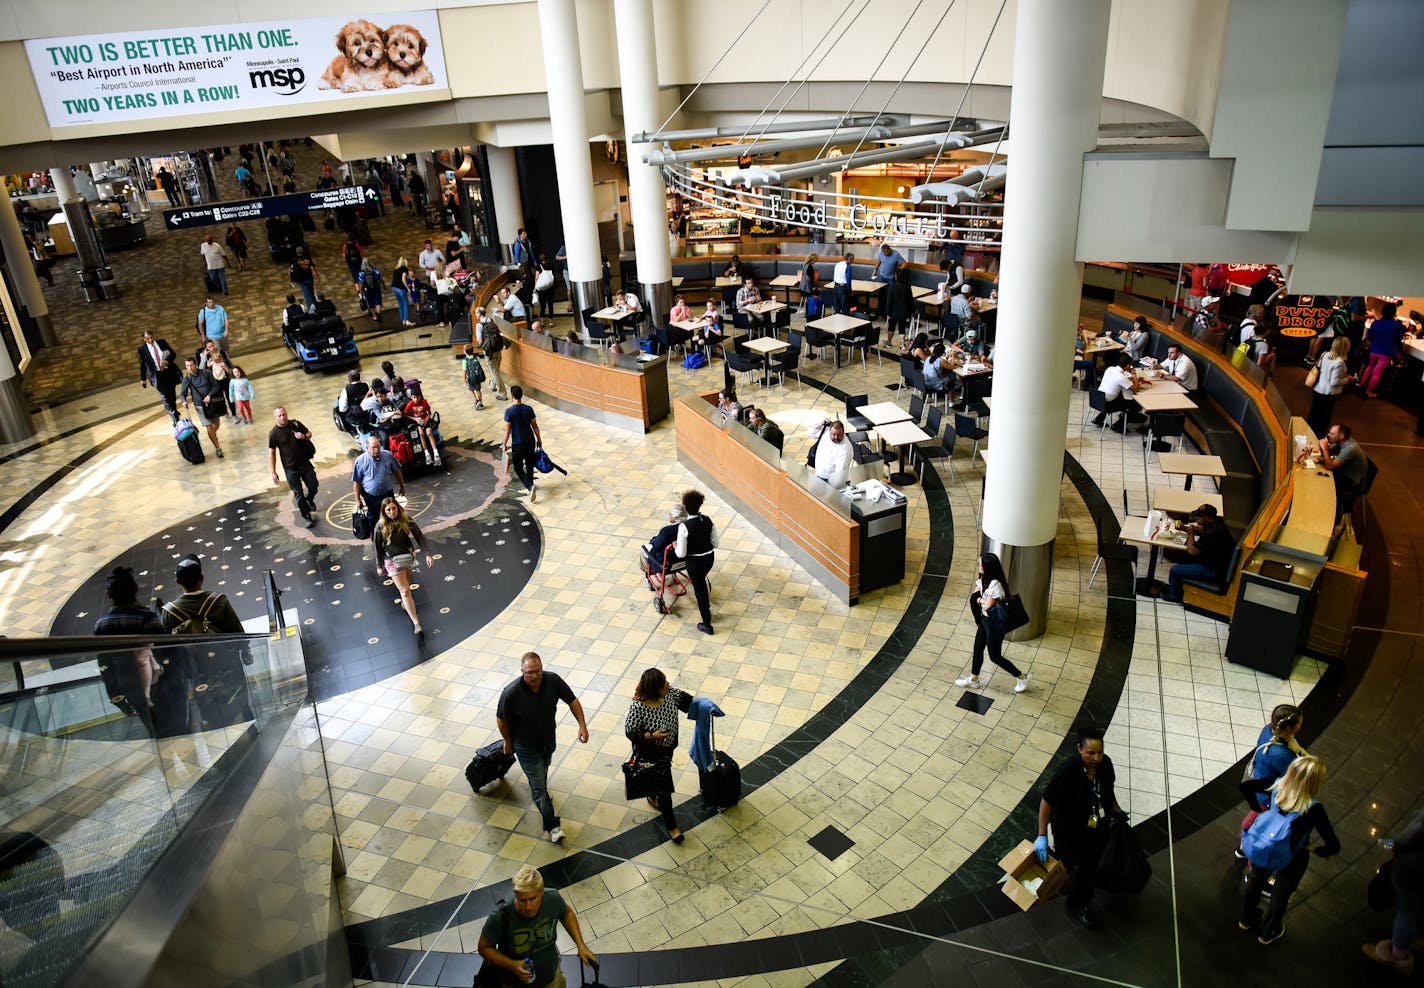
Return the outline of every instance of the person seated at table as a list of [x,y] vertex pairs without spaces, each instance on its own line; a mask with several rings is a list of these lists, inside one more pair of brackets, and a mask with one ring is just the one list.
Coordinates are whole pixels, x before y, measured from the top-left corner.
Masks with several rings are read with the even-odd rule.
[[1187,544],[1183,550],[1168,550],[1168,557],[1182,559],[1169,569],[1168,589],[1162,596],[1163,600],[1175,603],[1182,602],[1183,581],[1187,579],[1200,579],[1225,582],[1228,576],[1227,571],[1235,543],[1215,507],[1209,504],[1202,504],[1192,512],[1192,522],[1184,526],[1187,536]]
[[615,299],[628,313],[636,313],[642,310],[641,303],[636,294],[632,292],[626,292]]
[[1317,449],[1308,448],[1296,459],[1303,460],[1308,456],[1314,457],[1319,465],[1331,471],[1336,491],[1336,519],[1351,509],[1367,476],[1367,460],[1358,442],[1353,439],[1350,427],[1342,423],[1332,424],[1326,435],[1318,440]]
[[698,347],[708,347],[710,356],[713,347],[722,342],[724,335],[724,329],[723,318],[716,300],[708,299],[702,318],[703,326],[692,334],[691,342]]
[[736,308],[746,314],[750,322],[754,324],[762,322],[763,318],[760,314],[746,311],[748,306],[760,303],[762,298],[752,275],[746,275],[743,285],[736,293]]
[[527,313],[521,300],[506,286],[500,289],[497,303],[502,309],[503,318],[511,322],[527,320]]
[[1117,359],[1117,363],[1107,369],[1097,389],[1105,395],[1106,412],[1095,415],[1091,423],[1096,426],[1103,426],[1106,415],[1128,414],[1132,407],[1131,393],[1137,389],[1137,379],[1133,370],[1133,360],[1125,353],[1120,353]]
[[733,254],[728,264],[723,273],[723,278],[732,278],[741,279],[743,276],[742,263],[738,255]]
[[950,297],[949,310],[959,321],[961,327],[967,326],[973,317],[973,311],[971,303],[973,289],[971,284],[966,282],[959,287],[958,293]]
[[920,332],[912,339],[906,337],[902,339],[901,350],[901,356],[913,356],[917,368],[921,368],[930,355],[930,345],[927,333]]
[[721,413],[723,423],[730,421],[742,422],[744,410],[742,404],[739,402],[734,388],[728,387],[720,390],[717,410]]
[[1094,337],[1083,325],[1079,323],[1075,346],[1075,357],[1072,370],[1083,372],[1081,391],[1091,391],[1097,386],[1096,364],[1095,360],[1087,355],[1087,350],[1091,348]]
[[839,420],[830,420],[822,428],[812,449],[809,464],[818,478],[836,487],[842,486],[847,482],[850,468],[854,459],[853,443],[846,437],[844,423]]
[[1146,317],[1138,315],[1134,320],[1125,342],[1126,351],[1135,364],[1147,355],[1147,349],[1150,343],[1150,332],[1148,328]]
[[672,324],[682,322],[691,321],[692,317],[692,313],[683,296],[678,295],[676,301],[669,313],[668,322]]
[[781,429],[773,420],[769,419],[761,408],[753,408],[750,414],[750,426],[758,436],[772,445],[780,452],[784,446],[784,435]]
[[942,393],[949,394],[956,390],[955,384],[956,378],[953,372],[953,361],[947,358],[945,345],[941,342],[935,344],[922,365],[923,377],[927,393]]
[[978,330],[971,328],[964,333],[961,339],[952,344],[952,349],[969,357],[975,357],[982,358],[985,353],[985,347],[983,341],[979,339]]
[[570,328],[561,343],[559,349],[560,354],[566,356],[573,356],[577,354],[582,345],[582,341],[576,329]]
[[1167,358],[1162,362],[1161,367],[1165,372],[1164,379],[1180,383],[1184,390],[1189,393],[1194,392],[1198,386],[1198,375],[1195,366],[1189,357],[1185,355],[1180,346],[1174,344],[1168,347]]

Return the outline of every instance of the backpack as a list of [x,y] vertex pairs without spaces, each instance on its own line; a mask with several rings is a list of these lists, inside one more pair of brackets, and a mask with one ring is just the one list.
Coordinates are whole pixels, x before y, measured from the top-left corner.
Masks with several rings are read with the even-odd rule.
[[398,433],[391,436],[388,443],[391,454],[402,467],[410,465],[414,460],[413,450],[407,437],[402,433]]
[[491,355],[501,352],[505,346],[505,341],[497,325],[492,320],[482,326],[481,338],[483,342],[482,348],[486,354]]
[[1209,266],[1206,284],[1209,291],[1214,295],[1219,296],[1228,286],[1228,280],[1226,266],[1217,262]]
[[824,313],[824,305],[819,293],[807,296],[805,304],[805,317],[808,321],[821,318]]
[[1279,871],[1289,864],[1296,851],[1291,839],[1291,824],[1301,813],[1283,813],[1273,804],[1269,809],[1259,815],[1248,830],[1242,836],[1242,850],[1253,865],[1272,871]]
[[693,370],[702,368],[707,365],[707,359],[705,355],[702,351],[698,350],[688,354],[682,365],[686,369]]
[[352,241],[347,243],[344,248],[344,258],[348,264],[359,262],[363,256],[359,246],[356,242]]
[[179,619],[180,623],[171,630],[172,635],[216,635],[222,633],[211,624],[209,616],[217,601],[224,598],[222,594],[210,594],[207,599],[201,606],[196,616],[189,614],[172,603],[165,604],[163,609],[171,615]]
[[468,388],[478,391],[487,377],[474,356],[465,358],[464,365],[465,380]]

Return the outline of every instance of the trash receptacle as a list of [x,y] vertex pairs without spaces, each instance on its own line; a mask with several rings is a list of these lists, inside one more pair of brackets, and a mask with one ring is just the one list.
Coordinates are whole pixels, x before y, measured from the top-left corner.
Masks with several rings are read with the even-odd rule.
[[104,299],[116,299],[121,295],[112,268],[106,266],[97,269],[97,276],[99,289]]
[[91,302],[103,300],[103,291],[100,285],[97,269],[87,268],[81,268],[78,274],[86,301]]
[[1242,565],[1237,597],[1225,653],[1230,662],[1284,678],[1289,678],[1302,634],[1309,625],[1315,584],[1328,558],[1272,543],[1260,543]]

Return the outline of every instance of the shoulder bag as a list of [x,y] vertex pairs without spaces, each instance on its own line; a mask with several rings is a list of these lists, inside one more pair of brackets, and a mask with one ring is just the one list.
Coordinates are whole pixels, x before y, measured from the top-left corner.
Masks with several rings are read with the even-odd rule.
[[1007,600],[999,601],[985,612],[985,618],[999,634],[1005,635],[1029,623],[1029,617],[1019,595],[1011,593]]
[[1320,372],[1318,364],[1310,369],[1305,377],[1304,383],[1306,387],[1313,389],[1319,380]]

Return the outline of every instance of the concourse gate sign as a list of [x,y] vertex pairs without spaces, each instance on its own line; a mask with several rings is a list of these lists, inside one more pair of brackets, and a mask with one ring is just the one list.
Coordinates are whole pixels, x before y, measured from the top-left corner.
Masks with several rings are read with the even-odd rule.
[[345,17],[278,20],[195,28],[169,28],[101,35],[26,40],[26,50],[49,123],[56,128],[150,120],[196,114],[319,105],[347,98],[371,99],[448,88],[437,14],[427,10]]
[[361,186],[343,186],[332,189],[311,191],[277,196],[164,209],[163,221],[166,228],[173,230],[291,215],[343,206],[355,206],[376,198],[376,192]]

